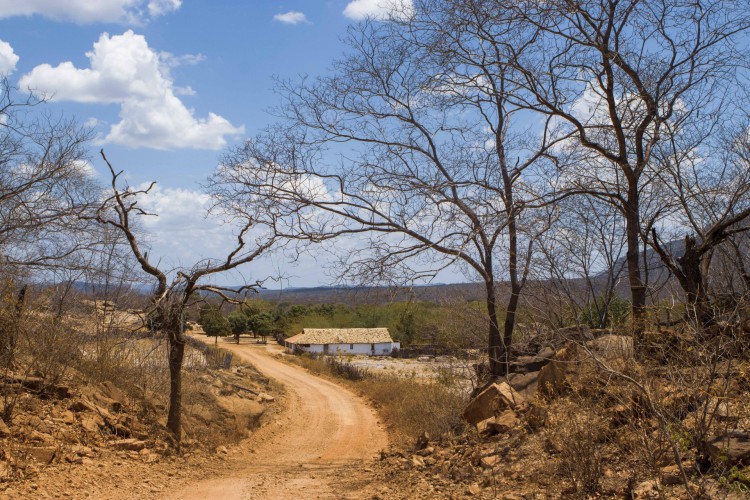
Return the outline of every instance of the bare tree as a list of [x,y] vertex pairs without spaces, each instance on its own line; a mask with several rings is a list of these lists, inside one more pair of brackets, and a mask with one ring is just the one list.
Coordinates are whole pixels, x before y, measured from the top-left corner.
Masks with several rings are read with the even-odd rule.
[[[149,193],[155,183],[140,191],[118,185],[122,171],[116,172],[102,151],[101,155],[110,170],[112,195],[102,203],[95,218],[96,222],[113,227],[124,235],[131,251],[144,273],[154,278],[156,282],[152,297],[149,318],[152,324],[166,335],[168,343],[168,361],[170,381],[169,408],[166,426],[172,434],[178,446],[181,439],[182,366],[185,352],[185,338],[183,333],[185,309],[203,293],[217,294],[225,300],[232,301],[244,290],[260,283],[241,288],[228,288],[200,282],[207,278],[237,268],[254,260],[272,247],[277,240],[273,217],[262,213],[255,218],[246,219],[237,235],[236,245],[221,259],[205,259],[190,268],[165,270],[156,265],[143,247],[135,227],[138,217],[150,215],[138,206],[138,197]],[[252,244],[246,240],[252,239]]]
[[[660,150],[655,156],[660,167],[658,174],[668,192],[661,200],[661,212],[668,215],[671,223],[660,227],[653,223],[646,227],[650,227],[650,243],[679,283],[686,296],[688,314],[692,321],[705,326],[713,323],[715,309],[711,299],[708,281],[713,257],[718,248],[726,242],[739,250],[736,239],[728,241],[732,237],[750,230],[750,147],[747,121],[734,123],[725,115],[720,118],[731,131],[711,130],[712,134],[701,134],[698,140],[682,141],[680,134],[671,134],[671,140],[661,145]],[[682,244],[666,244],[682,236]],[[742,259],[736,261],[738,270],[742,276]]]
[[[12,294],[17,287],[14,315],[20,317],[24,304],[26,285],[32,274],[48,273],[64,267],[76,266],[79,252],[96,246],[97,237],[90,232],[90,225],[79,217],[92,207],[99,190],[86,169],[86,144],[91,134],[71,120],[57,119],[39,113],[43,102],[31,95],[18,92],[4,78],[0,83],[0,282],[4,292]],[[15,328],[4,328],[0,334],[0,352],[5,369],[13,366],[16,340]]]
[[[558,207],[560,215],[553,229],[546,234],[539,246],[535,276],[540,293],[555,292],[567,303],[574,315],[566,319],[576,322],[583,322],[594,328],[606,328],[613,320],[611,308],[617,297],[617,288],[624,276],[625,229],[620,214],[612,205],[592,197],[574,196],[560,201]],[[557,324],[562,325],[562,318],[558,318]],[[558,312],[547,310],[547,314]]]
[[45,266],[63,260],[91,242],[74,233],[84,231],[79,215],[90,209],[99,192],[88,171],[86,161],[86,146],[91,134],[71,120],[57,119],[35,113],[43,102],[30,95],[21,95],[4,79],[0,84],[0,257],[6,265],[27,266]]
[[[503,373],[510,351],[521,289],[525,284],[534,243],[549,226],[554,213],[528,206],[541,198],[536,175],[557,160],[552,151],[566,138],[555,131],[551,118],[543,119],[541,130],[530,130],[529,116],[507,99],[515,89],[507,64],[509,46],[501,48],[487,41],[505,37],[512,43],[516,34],[511,27],[490,24],[481,2],[418,2],[413,15],[401,16],[387,23],[367,22],[353,26],[346,41],[351,53],[336,63],[332,74],[315,80],[283,84],[285,123],[226,155],[214,181],[215,191],[226,205],[239,212],[246,200],[265,197],[308,209],[310,216],[296,218],[289,227],[290,237],[318,240],[345,235],[368,235],[368,242],[348,249],[348,261],[338,270],[352,272],[362,281],[431,277],[439,270],[457,263],[484,283],[488,321],[488,353],[492,374]],[[499,307],[498,286],[507,278],[510,291],[505,307]],[[502,329],[498,310],[505,309]]]
[[496,0],[498,14],[509,22],[524,25],[534,38],[533,46],[516,55],[514,64],[521,79],[516,83],[526,91],[515,96],[520,105],[563,121],[577,137],[577,143],[590,157],[574,171],[568,171],[568,179],[577,189],[610,201],[620,209],[626,222],[628,273],[636,332],[643,331],[647,293],[639,257],[643,198],[647,193],[653,172],[653,152],[658,145],[669,137],[668,125],[683,128],[721,110],[724,94],[736,84],[736,70],[743,66],[745,55],[743,49],[750,18],[745,1],[705,0],[686,2],[675,0],[558,0],[546,2],[508,2]]

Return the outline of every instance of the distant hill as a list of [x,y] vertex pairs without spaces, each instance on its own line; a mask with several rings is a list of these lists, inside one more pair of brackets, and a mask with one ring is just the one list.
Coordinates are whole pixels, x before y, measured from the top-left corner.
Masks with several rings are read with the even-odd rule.
[[[484,283],[455,283],[453,284],[437,284],[406,287],[352,286],[339,286],[302,288],[262,289],[256,294],[248,294],[249,297],[256,297],[267,301],[279,303],[300,304],[340,303],[349,304],[381,304],[390,302],[414,300],[436,302],[452,302],[485,301]],[[656,284],[660,288],[669,280],[670,274],[655,251],[649,249],[646,253],[645,261],[649,270],[649,282],[652,286]],[[617,261],[616,266],[622,268],[617,293],[625,298],[630,297],[627,281],[627,265],[624,257]],[[105,286],[82,282],[77,282],[73,285],[77,290],[96,294],[104,292]],[[664,246],[676,257],[682,255],[684,248],[684,241],[680,239],[669,242]],[[153,285],[128,284],[125,288],[138,294],[148,294],[152,291]],[[592,278],[594,288],[604,287],[607,276],[603,273]],[[507,293],[507,285],[501,281],[498,285],[500,302],[504,300]],[[579,279],[571,279],[574,288],[579,285],[585,288],[585,283]],[[536,285],[545,285],[537,280]]]
[[479,283],[460,283],[458,284],[442,284],[407,287],[339,287],[289,288],[281,290],[260,290],[256,296],[264,300],[276,302],[315,304],[320,303],[343,303],[378,304],[395,301],[417,300],[439,302],[444,300],[459,301],[465,301],[484,300],[484,285]]

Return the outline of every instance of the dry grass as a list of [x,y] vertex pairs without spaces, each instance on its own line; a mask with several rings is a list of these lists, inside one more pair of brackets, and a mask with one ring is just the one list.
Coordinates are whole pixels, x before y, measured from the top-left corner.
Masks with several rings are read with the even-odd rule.
[[[51,301],[44,293],[28,298],[20,309],[16,307],[17,297],[12,288],[0,289],[0,376],[41,379],[44,386],[38,396],[44,397],[45,387],[54,390],[55,386],[86,387],[96,392],[104,383],[111,383],[124,394],[128,410],[156,433],[163,431],[168,407],[169,382],[167,344],[162,334],[149,332],[132,319],[138,316],[133,312],[105,307],[94,301],[83,301],[58,310],[50,306]],[[258,422],[245,422],[233,412],[221,406],[218,395],[224,396],[219,379],[236,375],[237,369],[230,366],[231,356],[227,351],[197,343],[187,345],[183,370],[184,442],[208,449],[246,437],[246,431]],[[0,384],[0,418],[11,424],[22,393],[8,384]],[[243,371],[251,382],[239,381],[241,385],[250,386],[261,377],[254,370],[244,367]]]

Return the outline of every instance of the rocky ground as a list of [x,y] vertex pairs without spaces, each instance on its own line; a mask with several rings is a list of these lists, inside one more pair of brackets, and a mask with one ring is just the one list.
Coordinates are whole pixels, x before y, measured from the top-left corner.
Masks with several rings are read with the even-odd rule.
[[[693,344],[676,334],[662,333],[649,349],[650,364],[638,363],[631,338],[610,332],[571,331],[566,342],[528,344],[508,376],[487,384],[463,411],[470,430],[438,439],[424,434],[411,442],[394,442],[375,459],[363,458],[378,450],[363,440],[362,422],[368,410],[362,401],[353,406],[365,413],[331,419],[337,409],[356,402],[356,396],[279,361],[266,348],[250,345],[230,346],[238,364],[243,358],[264,370],[265,376],[246,365],[196,371],[190,376],[200,388],[185,400],[185,436],[181,453],[175,453],[163,428],[164,408],[146,398],[134,398],[109,381],[91,386],[71,384],[41,387],[33,376],[6,376],[6,393],[16,401],[10,425],[0,425],[0,498],[198,498],[205,492],[232,492],[228,498],[406,498],[637,498],[746,498],[750,487],[750,360],[743,336],[729,351],[726,340],[718,337]],[[266,377],[280,378],[297,392],[286,393]],[[363,448],[344,463],[339,458],[357,446]],[[375,417],[371,416],[368,429],[380,429]],[[327,396],[309,397],[315,387]],[[319,403],[330,398],[325,409]]]
[[632,338],[605,332],[589,332],[566,344],[537,346],[539,354],[519,358],[511,375],[489,386],[472,400],[463,415],[473,428],[457,437],[434,440],[422,435],[413,448],[383,454],[375,469],[375,482],[381,485],[375,495],[380,498],[574,498],[591,497],[650,499],[662,498],[746,498],[750,490],[750,361],[743,350],[735,358],[723,353],[710,363],[689,367],[658,364],[645,369],[635,362]]
[[35,390],[37,380],[32,377],[19,378],[12,423],[7,425],[0,422],[0,498],[101,498],[101,492],[120,492],[123,498],[142,498],[159,495],[172,485],[216,472],[230,456],[233,444],[246,437],[278,410],[276,387],[248,366],[236,366],[228,369],[206,370],[197,377],[203,387],[185,401],[183,453],[175,453],[163,425],[163,412],[147,399],[133,398],[109,381],[91,386],[59,386],[41,393]]

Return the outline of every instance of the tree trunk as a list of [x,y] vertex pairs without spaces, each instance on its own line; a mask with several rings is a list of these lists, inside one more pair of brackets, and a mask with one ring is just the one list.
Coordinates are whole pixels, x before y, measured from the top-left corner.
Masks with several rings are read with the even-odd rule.
[[[518,277],[518,238],[516,222],[516,215],[512,204],[507,210],[508,218],[508,234],[509,238],[508,269],[511,288],[511,293],[507,307],[504,323],[503,339],[503,374],[507,373],[511,347],[514,333],[516,312],[518,306],[521,287]],[[506,197],[512,203],[513,195],[512,191],[506,187]],[[510,178],[505,178],[506,186],[510,186]],[[503,171],[505,175],[506,170],[504,167]]]
[[642,278],[639,254],[640,254],[640,232],[639,199],[637,187],[629,188],[629,194],[625,209],[627,245],[627,252],[626,256],[632,303],[632,320],[635,340],[640,340],[645,329],[646,301],[646,290]]
[[500,335],[499,323],[497,316],[497,302],[494,281],[490,279],[485,281],[486,289],[486,303],[489,320],[488,354],[489,358],[490,374],[494,376],[501,376],[506,373],[507,363],[507,347],[504,343]]
[[507,371],[507,366],[509,359],[515,325],[516,314],[520,296],[520,285],[511,286],[511,295],[508,304],[504,323],[503,340],[504,357],[503,362]]
[[[181,375],[184,356],[185,342],[179,329],[179,325],[177,325],[178,330],[169,332],[169,357],[170,391],[169,410],[167,420],[167,428],[172,434],[178,447],[181,440],[181,402],[182,392]],[[171,324],[169,329],[173,328]]]
[[679,281],[686,294],[686,301],[688,318],[697,321],[700,327],[704,327],[713,323],[713,317],[711,309],[710,299],[707,293],[704,279],[702,255],[696,243],[696,238],[692,236],[686,236],[684,254],[676,260],[680,266],[682,273],[677,275]]

